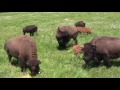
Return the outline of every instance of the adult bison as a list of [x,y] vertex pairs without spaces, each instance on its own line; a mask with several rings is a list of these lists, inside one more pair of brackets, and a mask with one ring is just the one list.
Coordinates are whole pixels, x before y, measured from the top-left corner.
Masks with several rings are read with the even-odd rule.
[[119,57],[120,57],[120,38],[116,37],[100,36],[101,37],[97,37],[93,39],[88,43],[86,43],[84,44],[84,48],[82,49],[84,52],[83,60],[84,59],[86,63],[86,64],[91,60],[93,60],[96,65],[99,65],[101,60],[103,60],[105,65],[108,67],[112,66],[111,65],[111,59],[115,59]]
[[9,62],[11,62],[11,58],[14,57],[18,59],[19,65],[21,68],[21,70],[22,72],[26,70],[26,68],[29,68],[30,72],[31,70],[31,75],[35,75],[39,73],[40,67],[39,69],[39,64],[41,63],[38,59],[37,54],[36,43],[34,39],[32,37],[28,36],[17,36],[19,37],[12,38],[6,41],[4,47],[4,48],[7,53],[9,60]]
[[37,35],[37,26],[33,25],[27,25],[29,26],[25,26],[23,29],[23,33],[25,36],[25,33],[30,33],[30,36],[34,36],[35,31]]
[[74,43],[77,44],[78,43],[77,38],[77,36],[79,32],[79,30],[77,30],[77,28],[73,26],[59,26],[57,30],[56,37],[57,40],[59,44],[59,47],[64,48],[66,48],[67,43],[72,39],[76,42]]
[[84,21],[79,21],[75,23],[74,26],[79,27],[85,27],[85,25],[86,25]]

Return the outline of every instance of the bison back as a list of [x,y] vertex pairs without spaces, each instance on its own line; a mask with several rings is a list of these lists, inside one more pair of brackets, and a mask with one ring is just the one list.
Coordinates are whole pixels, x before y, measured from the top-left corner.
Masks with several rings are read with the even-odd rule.
[[60,26],[59,25],[58,30],[62,32],[66,32],[68,35],[72,35],[79,32],[76,27],[72,26]]
[[4,47],[4,48],[6,52],[14,57],[18,57],[20,54],[25,56],[26,55],[30,53],[31,48],[30,44],[31,45],[32,42],[35,46],[35,41],[32,37],[28,36],[20,36],[18,37],[12,38],[6,41]]
[[120,53],[120,38],[116,37],[115,37],[102,36],[98,37],[97,37],[91,40],[91,44],[95,45],[96,47],[96,52],[104,54],[102,53],[106,53],[110,55],[116,54],[116,55]]

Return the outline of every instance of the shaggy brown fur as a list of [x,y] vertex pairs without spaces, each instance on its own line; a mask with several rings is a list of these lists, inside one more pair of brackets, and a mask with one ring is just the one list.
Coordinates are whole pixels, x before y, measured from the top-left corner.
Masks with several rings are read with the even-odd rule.
[[11,62],[11,58],[14,57],[18,59],[19,65],[21,67],[21,71],[25,71],[27,67],[28,69],[29,67],[29,71],[30,70],[32,75],[36,75],[39,71],[39,66],[40,62],[37,58],[37,52],[36,43],[34,39],[32,37],[28,36],[17,36],[19,37],[12,38],[6,41],[4,47],[4,48],[8,55],[9,59],[10,63]]
[[86,64],[91,60],[93,60],[97,66],[98,65],[99,65],[101,60],[103,60],[105,65],[108,67],[112,66],[111,65],[111,59],[115,59],[120,57],[120,38],[116,37],[100,36],[98,37],[97,37],[93,39],[88,43],[85,43],[84,45],[84,49],[83,47],[84,54],[83,59],[85,60]]
[[75,41],[75,44],[79,43],[77,41],[77,36],[79,32],[75,26],[59,26],[57,30],[56,36],[57,42],[58,40],[59,47],[66,48],[67,43],[72,39]]

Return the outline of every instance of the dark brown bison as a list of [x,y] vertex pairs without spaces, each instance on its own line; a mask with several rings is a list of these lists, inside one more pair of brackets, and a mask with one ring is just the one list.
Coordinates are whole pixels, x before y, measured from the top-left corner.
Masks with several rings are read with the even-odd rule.
[[25,33],[30,33],[30,36],[34,36],[35,31],[37,35],[37,26],[33,25],[28,25],[30,26],[25,26],[23,29],[23,33],[25,36]]
[[77,36],[79,32],[76,27],[72,26],[59,26],[57,30],[56,36],[57,42],[58,40],[59,47],[66,48],[67,43],[72,39],[76,42],[74,43],[77,44],[78,43],[77,38]]
[[30,72],[31,70],[31,75],[35,75],[39,73],[40,68],[39,67],[40,62],[41,64],[40,60],[38,60],[37,54],[36,43],[34,39],[32,37],[28,36],[17,36],[19,37],[12,38],[6,41],[4,47],[4,48],[7,53],[9,60],[9,62],[11,62],[11,58],[14,57],[18,59],[19,67],[20,65],[21,69],[22,72],[26,70],[26,68],[29,68]]
[[83,60],[84,59],[86,63],[86,64],[91,60],[95,61],[94,62],[97,66],[99,65],[101,60],[103,60],[105,65],[108,67],[112,66],[111,65],[111,59],[115,59],[119,57],[120,57],[120,38],[116,37],[100,36],[101,37],[97,37],[93,39],[88,43],[84,44],[84,48],[82,49],[84,52]]
[[77,29],[81,32],[79,33],[91,34],[93,32],[92,29],[84,27],[77,27]]
[[75,23],[74,26],[79,27],[85,27],[85,25],[86,25],[84,21],[79,21]]

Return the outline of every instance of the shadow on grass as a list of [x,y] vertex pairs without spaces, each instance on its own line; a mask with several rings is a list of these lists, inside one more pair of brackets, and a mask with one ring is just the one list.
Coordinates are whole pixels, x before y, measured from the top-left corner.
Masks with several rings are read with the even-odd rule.
[[11,61],[11,63],[14,67],[15,66],[19,67],[18,60],[14,59]]
[[112,61],[112,66],[119,67],[120,67],[120,61]]
[[94,66],[96,65],[92,62],[87,63],[89,64],[84,64],[83,63],[82,68],[86,70],[90,70],[92,68],[97,67],[99,66]]
[[69,49],[57,46],[57,49],[60,50],[67,50]]
[[71,49],[74,44],[69,44],[65,47],[61,47],[57,46],[57,49],[60,50],[68,50],[70,47]]
[[[84,64],[82,65],[83,69],[88,70],[89,70],[93,68],[98,68],[106,65],[102,62],[104,61],[100,62],[100,64],[101,65],[97,66],[92,62],[91,61],[88,65]],[[111,64],[112,62],[111,68],[113,66],[116,67],[120,67],[120,61],[112,61]],[[105,66],[107,67],[105,68],[110,68],[110,67]]]

